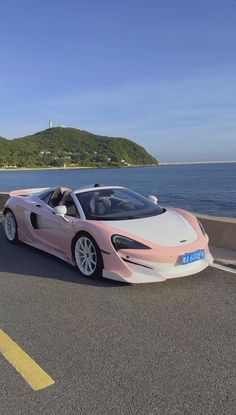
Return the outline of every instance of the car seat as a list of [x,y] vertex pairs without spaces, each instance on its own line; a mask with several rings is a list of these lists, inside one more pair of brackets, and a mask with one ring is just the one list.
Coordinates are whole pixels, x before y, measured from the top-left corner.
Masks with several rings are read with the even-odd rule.
[[90,206],[91,212],[93,215],[98,215],[98,216],[102,215],[107,214],[111,206],[111,202],[109,198],[107,197],[103,197],[93,196],[93,197],[90,202]]
[[59,205],[61,200],[62,200],[62,199],[64,192],[62,192],[61,187],[57,187],[59,188],[56,188],[52,195],[50,200],[49,202],[49,206],[51,206],[53,208]]

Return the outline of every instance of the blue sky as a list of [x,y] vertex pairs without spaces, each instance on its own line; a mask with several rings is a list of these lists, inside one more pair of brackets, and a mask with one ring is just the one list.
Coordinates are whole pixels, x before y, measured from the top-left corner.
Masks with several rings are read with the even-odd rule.
[[136,141],[162,161],[227,160],[236,160],[236,0],[118,0],[0,0],[0,135],[11,138],[33,133],[47,128],[48,120],[52,119],[54,125],[65,125],[107,135],[128,137]]

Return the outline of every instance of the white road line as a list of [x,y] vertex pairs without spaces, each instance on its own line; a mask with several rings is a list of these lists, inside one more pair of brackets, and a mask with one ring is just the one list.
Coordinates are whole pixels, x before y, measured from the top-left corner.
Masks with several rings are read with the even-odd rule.
[[236,269],[234,269],[230,267],[214,263],[211,266],[211,267],[221,270],[234,274],[236,274]]

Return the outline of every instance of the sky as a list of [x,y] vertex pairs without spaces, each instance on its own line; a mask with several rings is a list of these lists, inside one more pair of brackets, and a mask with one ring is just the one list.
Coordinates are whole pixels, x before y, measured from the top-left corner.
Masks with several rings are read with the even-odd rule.
[[32,134],[48,127],[48,121],[52,120],[54,126],[64,125],[104,135],[127,137],[142,145],[160,161],[187,161],[236,160],[236,0],[230,0],[33,0],[0,0],[0,136],[11,138]]

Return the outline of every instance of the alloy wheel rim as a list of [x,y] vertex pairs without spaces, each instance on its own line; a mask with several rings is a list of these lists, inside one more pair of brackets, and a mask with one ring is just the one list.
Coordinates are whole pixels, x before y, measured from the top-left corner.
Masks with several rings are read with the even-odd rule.
[[93,243],[92,242],[89,238],[85,237],[80,237],[77,241],[75,247],[75,257],[77,265],[80,271],[87,276],[91,276],[94,272],[96,268],[97,264],[97,257],[96,250]]
[[12,241],[14,240],[16,233],[16,225],[14,217],[12,213],[11,212],[7,212],[4,219],[4,226],[6,235],[9,240]]

